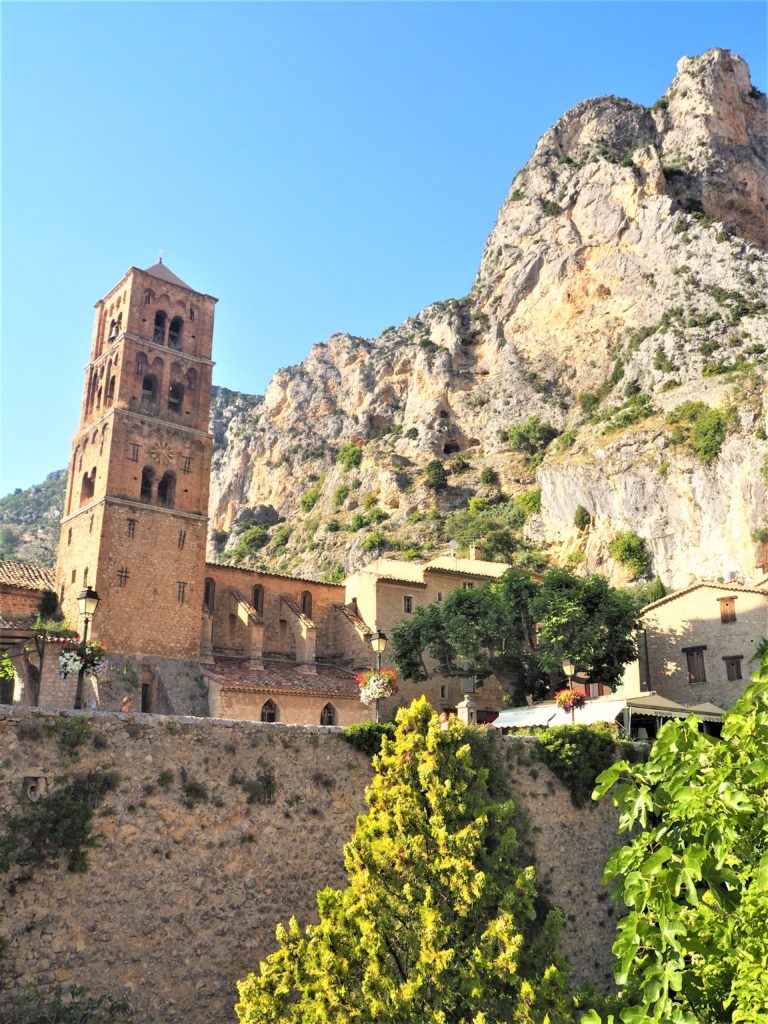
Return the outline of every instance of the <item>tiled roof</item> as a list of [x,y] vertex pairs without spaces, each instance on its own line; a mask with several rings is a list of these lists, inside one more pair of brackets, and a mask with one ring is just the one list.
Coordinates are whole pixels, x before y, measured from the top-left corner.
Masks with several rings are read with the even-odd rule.
[[0,560],[0,584],[30,590],[53,590],[55,583],[55,573],[53,569],[39,564],[5,560]]
[[344,585],[331,583],[306,577],[294,576],[263,570],[255,570],[240,566],[232,566],[221,563],[211,562],[206,562],[206,567],[218,570],[228,570],[240,572],[246,572],[254,576],[265,576],[277,579],[282,579],[299,582],[319,584],[344,590]]
[[300,672],[295,664],[287,662],[265,662],[262,670],[255,669],[246,662],[217,659],[214,668],[206,672],[224,690],[246,693],[305,694],[315,696],[327,696],[344,699],[359,699],[358,687],[353,675],[333,666],[317,665],[317,674],[308,674]]
[[493,578],[499,578],[510,568],[510,564],[499,562],[492,562],[478,559],[458,558],[451,556],[440,556],[431,560],[423,566],[424,571],[435,571]]
[[144,270],[144,272],[155,278],[170,284],[182,287],[191,291],[194,290],[165,266],[160,259],[156,264]]
[[753,593],[768,598],[768,590],[763,586],[748,586],[743,584],[707,582],[699,582],[673,593],[669,594],[646,606],[639,613],[644,616],[647,612],[654,610],[662,605],[686,595],[700,588],[706,588],[718,590],[728,594]]

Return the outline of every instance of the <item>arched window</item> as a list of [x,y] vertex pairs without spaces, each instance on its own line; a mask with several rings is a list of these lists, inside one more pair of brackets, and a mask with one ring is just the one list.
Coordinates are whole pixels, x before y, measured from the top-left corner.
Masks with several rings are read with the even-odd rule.
[[331,726],[336,724],[336,713],[332,704],[328,703],[323,707],[320,716],[320,726]]
[[172,382],[169,387],[168,404],[168,410],[177,413],[181,413],[182,409],[184,393],[184,389],[183,385],[177,382]]
[[189,311],[189,315],[190,321],[194,321],[196,317],[195,307],[191,306],[190,305]]
[[107,386],[106,396],[105,401],[106,404],[112,404],[114,400],[116,382],[116,378],[114,374],[109,378]]
[[300,605],[302,614],[311,620],[312,616],[312,595],[308,590],[301,593],[301,601]]
[[197,387],[197,382],[198,376],[197,372],[194,368],[190,368],[187,372],[186,377],[187,390],[191,393],[195,391]]
[[183,326],[183,322],[182,318],[177,316],[171,320],[168,335],[168,346],[175,349],[181,349],[181,342]]
[[144,297],[144,305],[150,305],[154,300],[154,293],[150,290],[146,290]]
[[163,506],[170,508],[174,507],[175,501],[175,492],[176,478],[173,472],[167,471],[160,480],[157,490],[157,504]]
[[136,376],[141,377],[145,374],[148,368],[148,360],[146,354],[142,352],[138,352],[136,358],[136,366],[135,370]]
[[159,344],[164,344],[165,339],[166,315],[164,311],[157,311],[154,320],[153,341]]
[[140,501],[150,503],[152,499],[152,492],[154,481],[154,471],[151,467],[145,466],[142,470],[141,486],[140,493]]
[[207,609],[210,613],[214,613],[215,601],[215,581],[209,577],[204,580],[204,603]]
[[88,472],[83,474],[81,488],[81,505],[85,503],[93,497],[95,489],[96,468],[94,467],[89,476]]
[[142,402],[147,403],[153,402],[156,396],[157,388],[157,380],[155,376],[151,374],[145,374],[142,383]]
[[252,608],[259,614],[263,614],[263,585],[255,585],[252,589]]
[[269,698],[262,707],[261,712],[261,721],[273,723],[278,721],[278,709],[276,704]]
[[110,329],[108,337],[108,341],[113,341],[118,337],[119,331],[119,323],[117,319],[113,319],[111,322]]

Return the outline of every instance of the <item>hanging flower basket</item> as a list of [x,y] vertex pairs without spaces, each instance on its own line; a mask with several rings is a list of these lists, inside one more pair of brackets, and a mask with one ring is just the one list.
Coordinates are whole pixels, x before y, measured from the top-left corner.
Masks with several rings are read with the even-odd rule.
[[555,700],[559,708],[566,712],[570,712],[582,708],[585,703],[585,698],[581,693],[568,689],[559,690],[555,695]]
[[65,644],[59,656],[59,677],[65,679],[71,674],[78,674],[82,669],[97,677],[106,670],[106,658],[107,647],[94,641],[83,642],[78,640],[73,640]]
[[355,676],[358,685],[360,699],[362,703],[369,705],[380,699],[395,695],[398,691],[398,682],[396,670],[383,670],[369,669]]

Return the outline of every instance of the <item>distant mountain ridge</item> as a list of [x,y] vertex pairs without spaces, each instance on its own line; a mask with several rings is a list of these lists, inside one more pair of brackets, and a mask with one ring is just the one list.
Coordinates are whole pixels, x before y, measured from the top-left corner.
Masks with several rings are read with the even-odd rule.
[[542,556],[587,571],[602,570],[620,583],[631,574],[618,558],[617,538],[636,537],[647,553],[648,571],[674,586],[735,570],[749,577],[760,555],[759,540],[766,529],[768,450],[765,397],[768,353],[768,104],[740,58],[720,48],[679,62],[673,83],[651,110],[615,96],[583,101],[545,132],[526,166],[516,175],[484,250],[470,295],[435,303],[373,340],[338,334],[312,348],[303,363],[276,372],[263,397],[214,388],[210,557],[335,580],[384,551],[395,557],[429,557],[454,539],[463,547],[475,540],[486,555],[533,563]]

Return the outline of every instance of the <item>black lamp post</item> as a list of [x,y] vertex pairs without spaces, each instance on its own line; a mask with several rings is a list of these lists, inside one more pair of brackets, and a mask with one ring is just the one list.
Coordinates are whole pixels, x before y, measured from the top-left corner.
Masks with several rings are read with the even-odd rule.
[[[569,688],[573,694],[573,677],[575,673],[575,665],[569,658],[565,658],[562,663],[562,668],[568,682]],[[575,710],[573,704],[571,706],[571,716],[572,724],[575,724]]]
[[[82,641],[83,649],[87,643],[89,626],[100,600],[98,594],[88,586],[77,596],[77,602],[80,615],[83,620],[83,632]],[[79,670],[75,697],[74,708],[79,710],[82,706],[83,692],[83,682],[85,670],[85,664]]]
[[[382,655],[386,648],[387,644],[388,638],[383,631],[378,630],[372,633],[370,639],[371,644],[376,656],[376,671],[380,673],[381,669]],[[375,699],[375,721],[379,723],[379,699]]]

